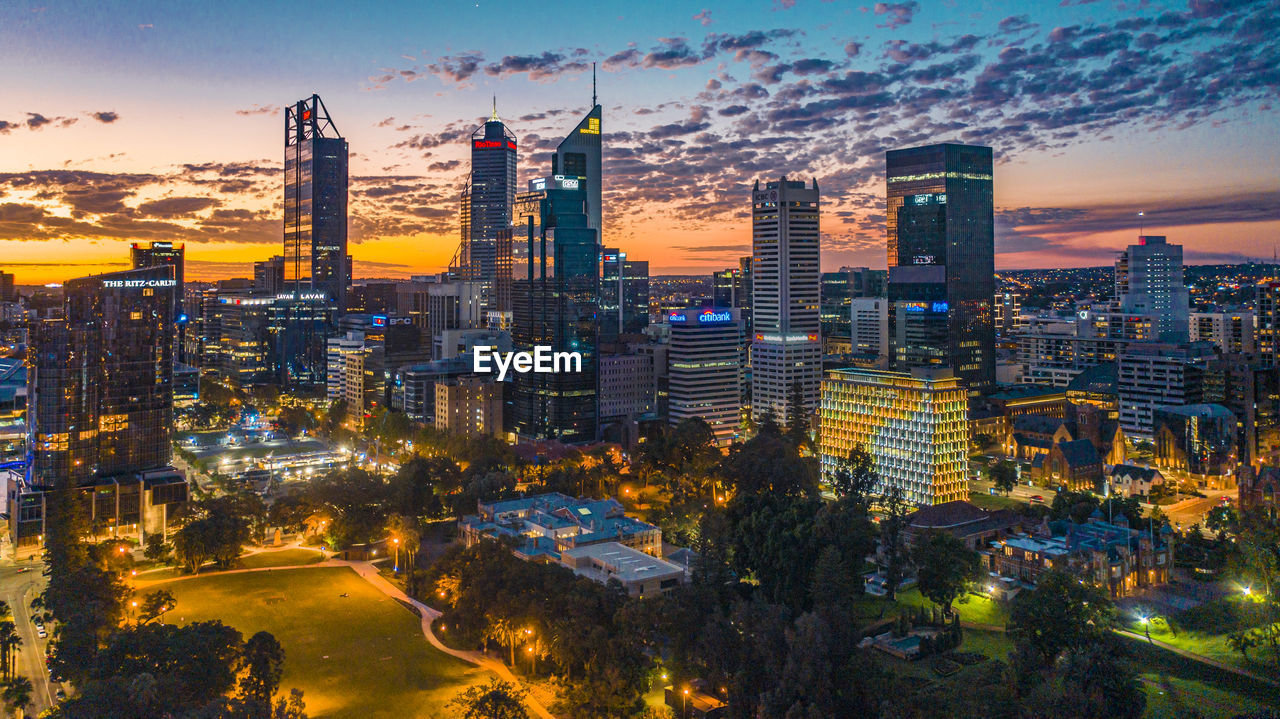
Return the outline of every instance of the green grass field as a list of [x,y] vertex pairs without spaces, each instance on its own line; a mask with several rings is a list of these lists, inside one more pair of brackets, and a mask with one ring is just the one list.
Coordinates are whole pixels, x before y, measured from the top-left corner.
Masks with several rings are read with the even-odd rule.
[[[1005,605],[980,595],[968,594],[953,602],[953,608],[959,612],[962,621],[1003,627],[1007,623],[1008,613]],[[915,587],[907,590],[898,592],[896,596],[900,604],[910,606],[923,606],[927,608],[934,606],[931,601],[923,597]]]
[[157,586],[173,592],[178,604],[165,620],[178,623],[217,619],[239,630],[246,638],[261,629],[273,633],[287,651],[282,689],[297,687],[304,691],[308,714],[313,718],[365,717],[444,719],[450,715],[443,706],[463,688],[487,680],[488,673],[433,649],[422,636],[419,619],[392,599],[379,592],[349,569],[320,567],[270,572],[212,575]]
[[[324,561],[321,553],[313,550],[296,548],[277,551],[264,552],[242,556],[236,568],[266,568],[314,564]],[[140,573],[137,577],[138,581],[149,583],[171,580],[185,575],[174,566]],[[201,576],[217,574],[218,570],[211,563],[201,569]]]
[[1026,502],[1015,498],[998,495],[991,495],[986,492],[970,492],[969,501],[973,504],[986,510],[1014,509],[1026,504]]

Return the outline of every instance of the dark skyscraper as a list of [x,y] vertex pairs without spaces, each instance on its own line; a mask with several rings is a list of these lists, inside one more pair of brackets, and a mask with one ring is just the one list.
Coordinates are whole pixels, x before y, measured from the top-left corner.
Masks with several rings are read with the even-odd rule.
[[170,242],[152,242],[146,245],[134,242],[131,247],[131,259],[133,268],[137,269],[161,266],[173,266],[176,285],[173,294],[173,306],[170,314],[175,325],[175,361],[186,361],[183,355],[183,342],[187,325],[187,316],[183,307],[184,283],[184,247]]
[[941,144],[887,152],[887,192],[889,335],[892,368],[899,371],[930,364],[951,366],[973,395],[995,386],[994,326],[993,322],[994,264],[992,149],[987,147]]
[[578,178],[551,177],[530,182],[530,191],[519,195],[515,204],[516,234],[513,269],[512,298],[513,320],[512,330],[513,350],[529,351],[538,346],[549,346],[553,352],[581,352],[581,371],[516,374],[513,379],[513,428],[522,439],[555,439],[572,444],[595,440],[597,428],[597,309],[599,294],[600,245],[597,231],[588,225],[587,206],[589,193]]
[[603,242],[602,211],[602,142],[601,127],[602,109],[593,96],[593,108],[558,146],[552,158],[552,175],[562,177],[571,184],[573,180],[585,184],[588,226],[600,232],[599,240]]
[[318,94],[285,108],[284,261],[284,278],[286,291],[301,293],[323,292],[340,312],[345,308],[345,296],[350,283],[350,268],[347,253],[348,227],[348,145],[338,132]]
[[496,279],[510,273],[510,256],[509,235],[517,178],[517,139],[498,118],[496,108],[491,118],[471,134],[471,173],[461,199],[461,239],[456,266],[460,278],[484,282],[487,292],[487,306],[492,310],[502,304],[497,297]]
[[601,253],[601,293],[599,307],[600,343],[616,342],[620,334],[632,334],[642,332],[649,323],[648,307],[649,303],[649,274],[647,261],[628,260],[626,253],[613,248],[604,248]]
[[175,284],[172,266],[160,266],[69,280],[65,285],[65,319],[44,320],[33,327],[30,416],[33,479],[40,485],[83,486],[97,480],[165,466],[170,458],[170,435],[172,424],[172,313]]

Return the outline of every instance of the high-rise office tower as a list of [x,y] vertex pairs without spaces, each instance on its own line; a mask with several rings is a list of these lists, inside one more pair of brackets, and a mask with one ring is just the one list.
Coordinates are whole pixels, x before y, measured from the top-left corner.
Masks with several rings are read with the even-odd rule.
[[628,260],[626,253],[613,248],[604,248],[601,253],[601,294],[599,304],[599,340],[602,344],[616,342],[620,334],[636,334],[642,332],[648,325],[649,284],[648,261]]
[[667,312],[667,321],[670,326],[668,362],[669,371],[668,380],[669,395],[668,422],[673,426],[686,419],[701,418],[707,422],[718,444],[726,445],[736,437],[739,429],[744,357],[741,320],[734,308],[690,308]]
[[820,311],[823,337],[837,337],[847,339],[851,338],[850,313],[850,301],[855,298],[874,298],[883,297],[886,272],[862,267],[843,267],[835,272],[826,272],[821,274],[821,306]]
[[563,179],[566,187],[571,188],[575,181],[585,188],[588,225],[599,233],[600,241],[603,241],[602,210],[602,110],[593,93],[593,107],[571,132],[559,144],[552,157],[552,175]]
[[348,226],[348,145],[338,132],[319,96],[314,95],[285,108],[284,260],[284,279],[287,291],[302,293],[323,292],[341,313],[345,307],[345,296],[350,283],[350,266],[347,254]]
[[555,439],[572,444],[595,440],[597,431],[597,307],[599,299],[600,247],[597,230],[588,223],[588,192],[581,177],[554,176],[530,181],[530,191],[518,195],[515,202],[516,240],[513,244],[512,340],[515,350],[530,351],[537,346],[550,347],[552,352],[580,352],[581,371],[515,374],[512,380],[512,428],[523,439]]
[[1137,245],[1131,245],[1117,256],[1115,266],[1116,298],[1122,312],[1155,317],[1157,337],[1163,342],[1188,342],[1189,293],[1184,280],[1182,254],[1182,246],[1168,243],[1165,236],[1141,236]]
[[493,116],[471,134],[471,172],[461,198],[461,242],[458,253],[457,272],[461,278],[484,283],[487,290],[487,304],[490,309],[498,309],[497,278],[510,274],[510,242],[511,212],[516,192],[517,172],[517,137],[498,119],[495,102]]
[[779,423],[787,423],[796,414],[791,405],[798,389],[805,417],[816,408],[819,398],[822,348],[819,313],[819,192],[816,181],[808,188],[803,181],[790,181],[784,176],[780,180],[754,184],[752,195],[753,218],[752,302],[753,322],[751,400],[753,417],[757,422],[770,412]]
[[16,301],[17,297],[15,288],[14,275],[10,273],[0,271],[0,302],[9,302]]
[[284,258],[280,256],[275,256],[265,260],[254,263],[254,284],[255,288],[274,295],[284,291]]
[[989,147],[942,144],[886,152],[887,178],[887,225],[889,324],[891,367],[901,372],[917,366],[940,365],[952,367],[972,396],[995,386],[993,299],[995,291],[994,262],[992,151]]
[[188,317],[183,308],[184,282],[184,246],[166,242],[151,242],[145,245],[136,242],[131,245],[131,261],[134,269],[162,266],[172,266],[175,283],[175,288],[172,294],[173,302],[170,315],[175,325],[174,339],[175,343],[173,360],[185,363],[183,349]]

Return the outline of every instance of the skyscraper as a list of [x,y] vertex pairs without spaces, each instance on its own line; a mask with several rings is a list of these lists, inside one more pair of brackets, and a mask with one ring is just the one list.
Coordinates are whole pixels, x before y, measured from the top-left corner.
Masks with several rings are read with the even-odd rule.
[[819,398],[822,347],[819,320],[819,193],[816,181],[808,188],[803,181],[790,181],[784,176],[780,180],[767,182],[763,189],[757,180],[752,193],[753,218],[752,303],[754,330],[752,346],[752,416],[757,422],[770,412],[779,423],[789,422],[799,408],[792,408],[792,400],[798,388],[805,417],[816,408]]
[[175,246],[170,242],[152,242],[144,246],[135,242],[131,246],[131,261],[134,269],[162,266],[172,266],[176,286],[172,294],[173,302],[170,315],[175,326],[174,339],[174,361],[185,362],[183,352],[185,333],[188,319],[183,307],[184,283],[184,246],[180,245]]
[[588,225],[599,233],[599,239],[603,242],[602,209],[602,109],[593,94],[593,107],[571,132],[559,144],[552,157],[552,175],[563,178],[572,185],[575,180],[585,188]]
[[600,247],[597,230],[588,224],[588,192],[580,178],[552,177],[530,181],[530,191],[518,195],[514,206],[518,240],[513,244],[512,339],[514,350],[530,351],[537,346],[549,346],[552,352],[580,352],[581,371],[515,374],[513,381],[512,426],[521,439],[555,439],[572,444],[595,440],[597,429],[597,307],[599,299]]
[[994,259],[992,152],[990,147],[940,144],[887,152],[887,239],[890,358],[892,368],[901,372],[917,366],[940,365],[952,367],[972,395],[995,386],[993,299],[995,290]]
[[726,445],[737,436],[739,426],[744,359],[741,321],[735,308],[689,309],[668,311],[667,320],[670,326],[668,423],[674,426],[685,419],[700,418],[707,422],[718,444]]
[[482,282],[486,289],[486,304],[491,309],[498,309],[497,279],[505,273],[509,277],[511,212],[516,192],[517,172],[517,138],[498,118],[495,105],[493,116],[471,134],[471,172],[461,198],[461,243],[459,248],[457,266],[459,276],[464,279]]
[[1116,298],[1121,311],[1125,313],[1149,315],[1155,319],[1157,338],[1163,342],[1187,342],[1189,332],[1189,294],[1183,276],[1182,246],[1168,243],[1165,236],[1140,236],[1138,244],[1130,246],[1118,255],[1115,266]]
[[620,334],[634,334],[642,332],[648,325],[649,284],[648,261],[628,260],[626,253],[614,248],[604,248],[601,252],[601,293],[599,305],[599,340],[602,344],[616,342]]
[[1257,320],[1256,342],[1259,358],[1267,368],[1280,367],[1280,281],[1266,279],[1255,287],[1255,308]]
[[350,268],[347,253],[348,227],[348,145],[338,132],[318,95],[314,95],[285,108],[284,261],[284,280],[287,291],[299,293],[323,292],[341,313],[344,309],[346,293],[350,283]]

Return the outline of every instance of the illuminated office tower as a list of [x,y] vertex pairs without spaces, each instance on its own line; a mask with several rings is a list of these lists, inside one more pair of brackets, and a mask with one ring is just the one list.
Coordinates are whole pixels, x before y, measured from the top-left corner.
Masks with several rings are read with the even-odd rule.
[[318,94],[285,108],[284,277],[286,291],[300,293],[323,293],[341,313],[344,309],[347,290],[350,284],[350,266],[347,254],[348,228],[348,145],[338,132]]
[[1169,244],[1164,236],[1140,236],[1138,244],[1132,245],[1118,254],[1115,265],[1116,298],[1123,313],[1148,315],[1155,318],[1157,338],[1163,342],[1187,342],[1189,333],[1189,292],[1185,284],[1181,245]]
[[673,426],[686,419],[700,418],[707,421],[718,445],[726,445],[738,435],[743,375],[743,327],[736,308],[691,309],[667,311],[667,321],[670,326],[668,358],[668,386],[669,390],[668,421]]
[[552,174],[568,181],[576,180],[585,186],[588,227],[597,230],[599,241],[603,242],[602,209],[602,108],[596,101],[593,88],[592,109],[558,145],[552,157]]
[[871,455],[879,480],[872,492],[881,495],[896,487],[904,499],[918,505],[931,505],[969,498],[966,474],[968,441],[966,390],[948,367],[916,368],[908,373],[851,369],[828,371],[822,384],[819,449],[823,480],[830,482],[854,447],[861,447]]
[[601,252],[599,319],[599,342],[603,344],[617,342],[620,334],[640,334],[649,325],[649,266],[647,261],[628,260],[626,253],[613,248],[604,248]]
[[798,388],[805,417],[818,405],[822,350],[819,311],[819,193],[816,181],[808,188],[803,181],[790,181],[785,176],[779,180],[767,182],[763,188],[757,180],[752,191],[753,223],[752,299],[753,337],[751,348],[751,399],[753,420],[759,421],[769,413],[782,425],[795,416],[791,403]]
[[497,117],[496,104],[491,118],[471,134],[471,172],[461,198],[461,242],[456,263],[459,278],[483,283],[486,289],[486,303],[489,309],[497,309],[501,303],[498,298],[497,281],[499,277],[510,274],[510,227],[517,180],[517,138]]
[[994,262],[992,151],[989,147],[941,144],[887,152],[887,243],[890,357],[892,369],[905,371],[913,367],[937,365],[951,367],[972,395],[995,387],[995,370],[993,300],[995,291]]
[[512,345],[517,351],[531,351],[538,346],[550,347],[552,352],[580,352],[581,371],[529,372],[507,378],[512,382],[512,428],[521,439],[554,439],[571,444],[596,440],[598,420],[597,393],[597,309],[599,298],[600,247],[597,230],[588,224],[588,195],[579,178],[552,177],[530,181],[530,191],[517,195],[514,213],[516,222],[513,249],[512,308]]
[[1266,279],[1255,287],[1255,307],[1257,327],[1256,332],[1256,345],[1259,358],[1266,367],[1271,368],[1280,367],[1280,281]]

